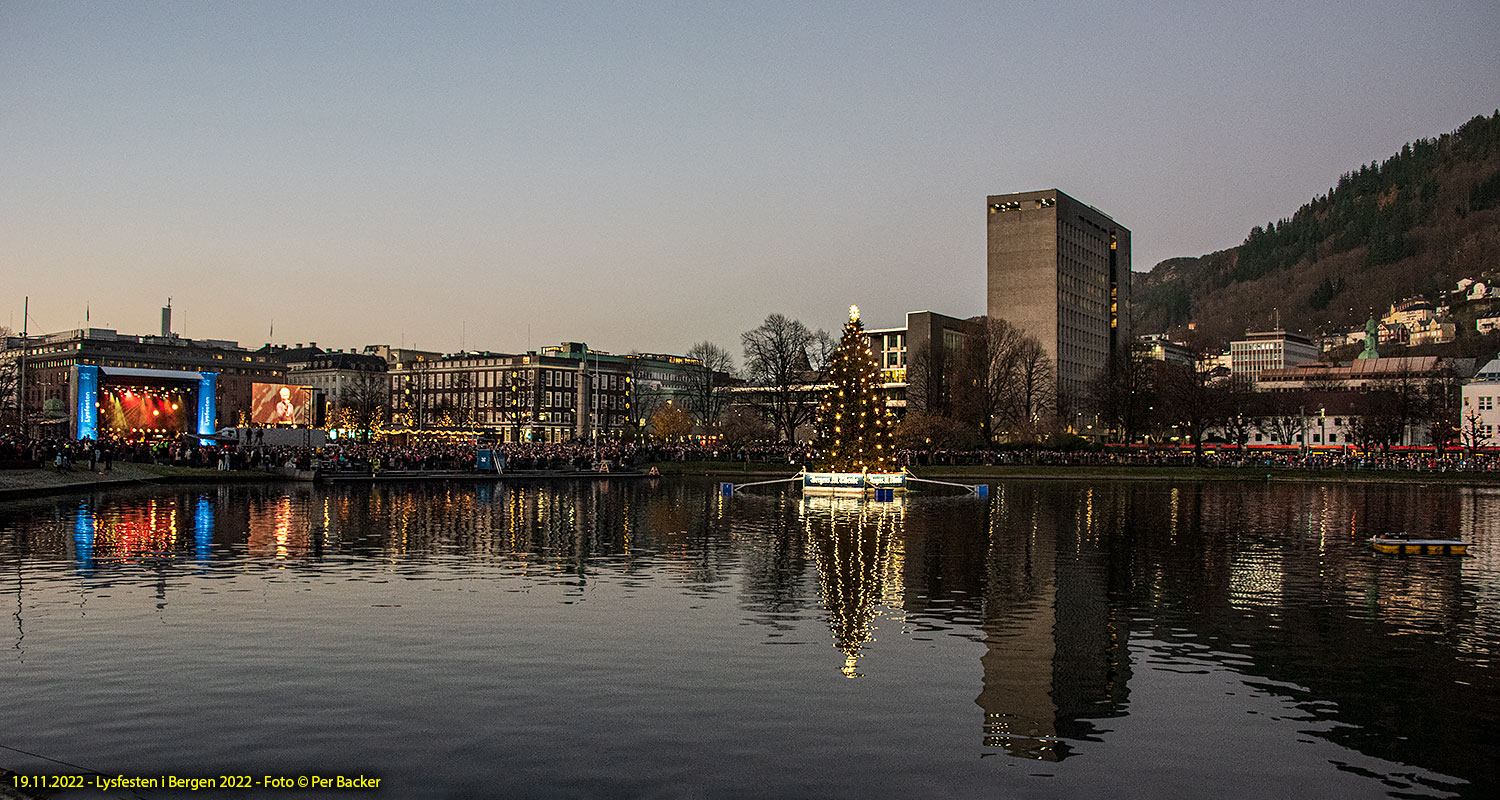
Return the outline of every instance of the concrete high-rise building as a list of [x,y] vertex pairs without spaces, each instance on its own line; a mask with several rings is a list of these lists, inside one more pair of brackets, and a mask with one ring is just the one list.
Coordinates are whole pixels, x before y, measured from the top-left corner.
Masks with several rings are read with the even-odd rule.
[[1108,367],[1110,352],[1128,352],[1131,273],[1130,231],[1102,212],[1054,189],[988,196],[987,313],[991,319],[1004,319],[1038,338],[1055,364],[1060,405],[1077,411],[1087,399],[1090,382]]

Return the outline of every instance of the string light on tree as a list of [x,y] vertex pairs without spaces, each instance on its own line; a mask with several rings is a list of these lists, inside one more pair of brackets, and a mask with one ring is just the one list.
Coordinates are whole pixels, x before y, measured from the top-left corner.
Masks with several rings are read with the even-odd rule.
[[828,379],[831,385],[820,402],[817,426],[820,435],[813,445],[818,454],[818,468],[835,472],[890,472],[894,467],[894,453],[890,418],[886,410],[879,379],[879,366],[868,344],[857,306],[850,305],[850,320],[845,324],[842,338],[830,361]]

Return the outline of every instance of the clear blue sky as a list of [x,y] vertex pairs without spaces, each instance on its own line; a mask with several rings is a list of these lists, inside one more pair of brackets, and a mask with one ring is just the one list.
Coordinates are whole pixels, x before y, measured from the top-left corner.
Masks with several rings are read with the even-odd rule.
[[1136,269],[1237,244],[1252,225],[1287,215],[1349,170],[1500,107],[1500,2],[1238,3],[574,3],[0,3],[0,325],[20,326],[22,295],[30,295],[34,330],[77,327],[89,303],[93,325],[153,333],[164,298],[173,296],[181,334],[262,344],[274,319],[276,340],[345,348],[380,342],[447,351],[466,347],[511,351],[570,339],[615,351],[676,351],[707,338],[739,354],[739,334],[775,311],[836,331],[850,302],[861,305],[868,325],[900,324],[907,309],[970,315],[984,312],[985,195],[1057,186],[1132,228]]

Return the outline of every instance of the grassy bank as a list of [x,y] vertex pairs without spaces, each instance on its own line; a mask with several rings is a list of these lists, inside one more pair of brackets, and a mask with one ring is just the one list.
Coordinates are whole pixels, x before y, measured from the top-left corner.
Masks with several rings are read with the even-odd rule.
[[[1344,483],[1392,483],[1461,486],[1500,486],[1500,473],[1367,470],[1309,470],[1250,468],[1215,468],[1160,466],[1066,466],[1015,465],[1011,466],[928,466],[912,468],[911,473],[919,477],[974,482],[1013,480],[1065,480],[1226,481]],[[706,476],[729,478],[789,476],[798,471],[798,467],[785,464],[763,463],[738,464],[708,461],[692,461],[654,464],[664,474]]]

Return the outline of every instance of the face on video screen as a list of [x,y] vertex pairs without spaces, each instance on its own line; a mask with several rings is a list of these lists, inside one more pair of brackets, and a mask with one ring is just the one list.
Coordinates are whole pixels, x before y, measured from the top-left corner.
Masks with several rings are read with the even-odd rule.
[[263,425],[286,424],[310,424],[310,414],[312,393],[305,387],[277,384],[255,383],[252,388],[251,422]]

